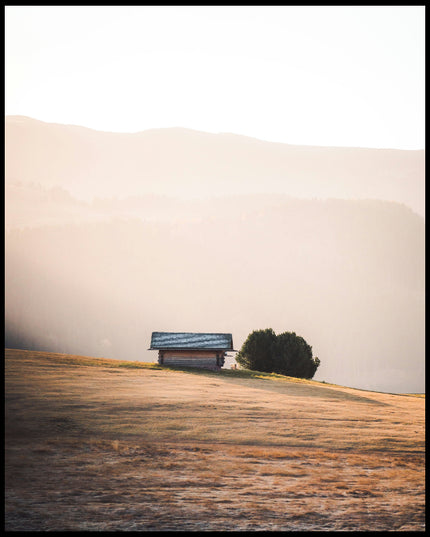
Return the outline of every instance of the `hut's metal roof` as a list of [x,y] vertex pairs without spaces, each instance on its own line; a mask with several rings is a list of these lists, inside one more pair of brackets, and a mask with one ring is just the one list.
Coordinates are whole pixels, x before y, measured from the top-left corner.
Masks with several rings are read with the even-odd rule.
[[198,350],[202,349],[213,350],[234,350],[233,345],[232,334],[224,333],[195,333],[183,332],[179,333],[165,332],[152,332],[151,345],[150,349],[177,349]]

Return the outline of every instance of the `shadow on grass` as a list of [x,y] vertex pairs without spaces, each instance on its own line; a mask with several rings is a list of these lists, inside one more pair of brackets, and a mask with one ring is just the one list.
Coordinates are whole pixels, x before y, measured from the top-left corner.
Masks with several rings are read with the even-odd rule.
[[[308,397],[317,397],[335,401],[351,401],[381,406],[390,406],[383,402],[372,399],[359,394],[355,394],[331,388],[324,383],[320,383],[314,381],[286,376],[274,373],[269,373],[243,369],[234,370],[222,369],[219,371],[213,371],[200,368],[163,366],[158,368],[173,371],[180,371],[185,373],[221,379],[225,380],[257,389],[289,395]],[[247,382],[248,380],[254,380],[251,387]]]

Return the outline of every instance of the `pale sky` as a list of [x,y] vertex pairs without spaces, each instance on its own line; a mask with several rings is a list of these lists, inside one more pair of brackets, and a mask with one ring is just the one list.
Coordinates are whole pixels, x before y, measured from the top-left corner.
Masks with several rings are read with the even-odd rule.
[[99,130],[119,132],[134,132],[157,128],[182,127],[208,132],[229,132],[269,141],[305,145],[423,149],[425,125],[425,6],[419,6],[236,6],[5,6],[5,115],[23,115],[49,122],[79,125]]

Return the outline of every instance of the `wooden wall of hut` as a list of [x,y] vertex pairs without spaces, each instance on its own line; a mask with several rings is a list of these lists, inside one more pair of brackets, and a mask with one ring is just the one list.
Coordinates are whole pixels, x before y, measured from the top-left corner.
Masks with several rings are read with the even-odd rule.
[[159,363],[167,366],[190,367],[195,367],[215,370],[219,370],[224,364],[224,351],[202,350],[173,350],[160,350],[158,360]]

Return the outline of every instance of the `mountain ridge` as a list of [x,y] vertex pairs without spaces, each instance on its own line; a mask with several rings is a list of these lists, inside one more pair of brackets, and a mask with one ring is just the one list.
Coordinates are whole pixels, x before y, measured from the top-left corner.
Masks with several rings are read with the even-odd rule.
[[424,150],[410,150],[306,146],[269,142],[230,133],[216,134],[179,127],[126,133],[105,132],[78,126],[68,126],[15,116],[6,116],[6,182],[21,181],[39,183],[45,186],[62,186],[77,198],[88,200],[99,197],[155,193],[186,198],[252,193],[261,194],[269,192],[300,197],[376,198],[404,203],[424,217]]
[[353,146],[302,144],[274,141],[228,131],[211,132],[192,128],[179,126],[167,127],[150,128],[134,131],[118,131],[104,130],[73,123],[63,123],[38,119],[30,116],[20,115],[5,115],[6,123],[18,123],[23,124],[27,122],[39,123],[48,126],[55,126],[81,129],[96,132],[101,134],[136,135],[157,132],[164,132],[168,131],[211,136],[228,136],[234,138],[267,144],[279,145],[296,148],[311,148],[353,150],[386,151],[413,152],[424,152],[424,149],[406,149],[386,147]]

